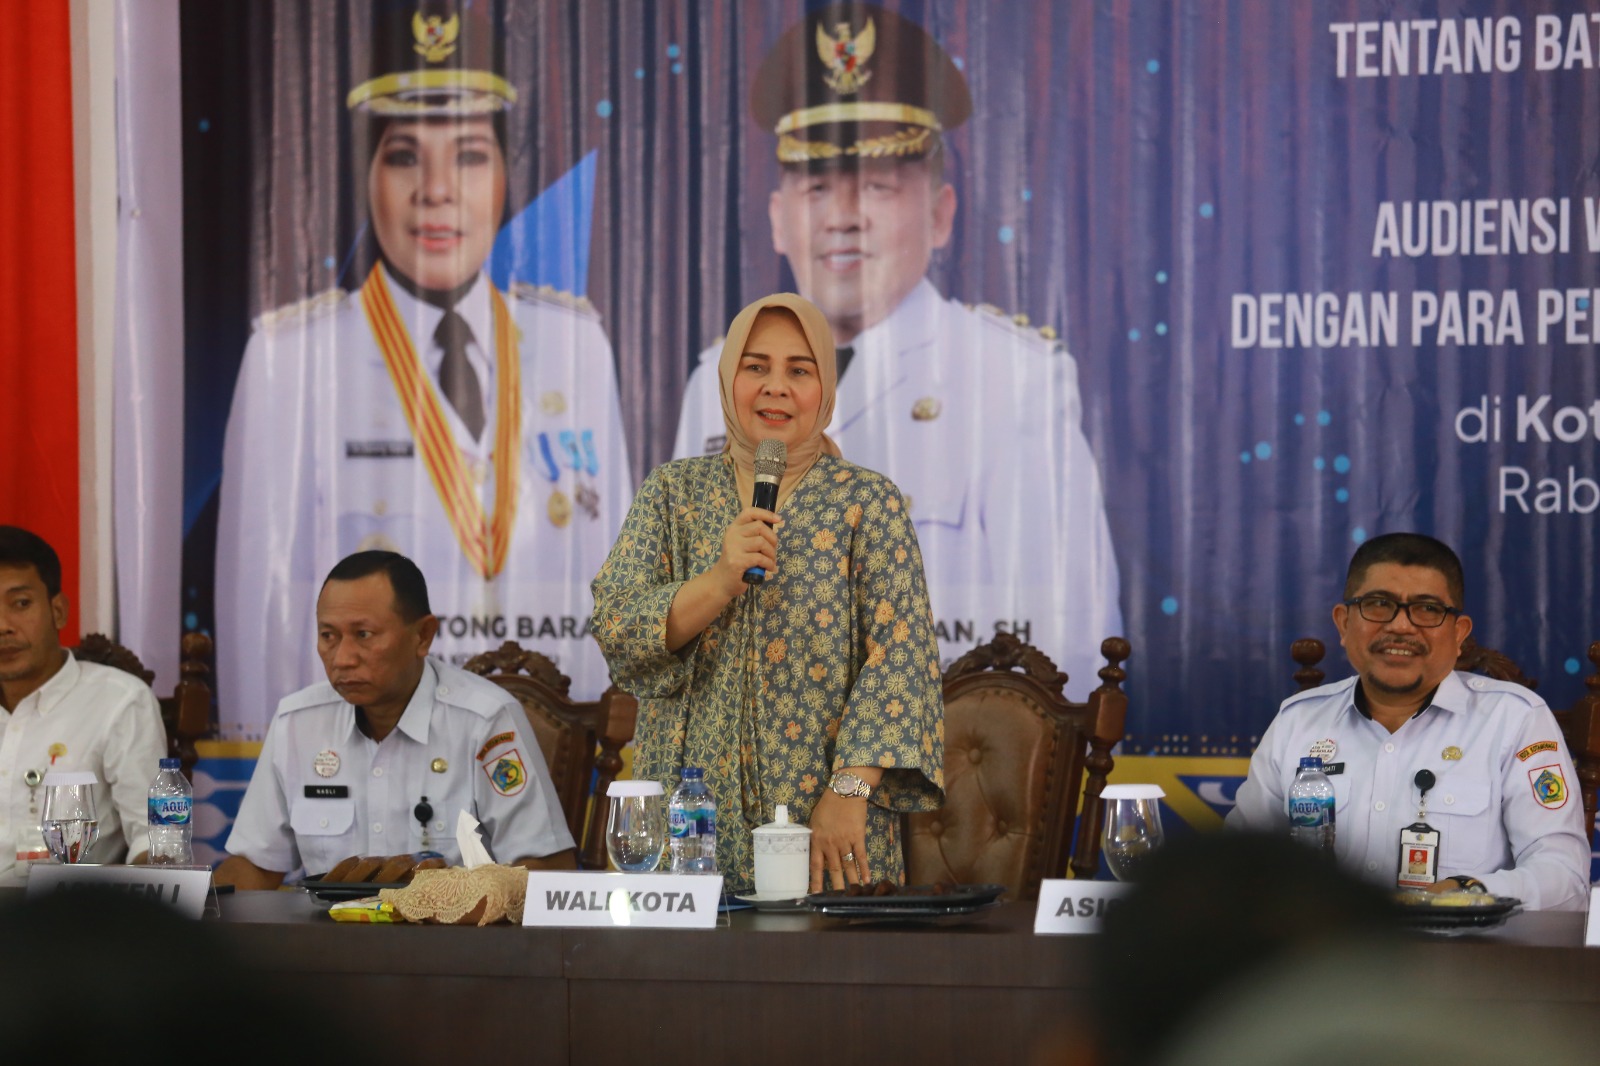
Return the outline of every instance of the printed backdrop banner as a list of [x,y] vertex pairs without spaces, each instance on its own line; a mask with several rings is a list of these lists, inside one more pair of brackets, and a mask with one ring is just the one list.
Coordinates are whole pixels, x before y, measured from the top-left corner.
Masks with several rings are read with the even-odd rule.
[[[744,302],[779,288],[810,295],[851,350],[831,430],[847,457],[890,474],[909,498],[946,658],[1009,630],[1045,650],[1087,693],[1107,635],[1131,642],[1129,753],[1246,755],[1292,684],[1291,642],[1310,635],[1327,642],[1330,678],[1345,670],[1329,614],[1354,547],[1386,530],[1428,531],[1459,549],[1477,638],[1513,657],[1558,707],[1576,699],[1599,628],[1596,513],[1600,508],[1600,22],[1584,3],[1555,0],[1113,0],[1092,4],[917,2],[864,5],[566,0],[404,4],[264,2],[183,5],[186,288],[185,625],[215,631],[224,735],[258,738],[278,696],[318,677],[312,604],[331,563],[357,547],[396,547],[420,561],[444,624],[439,653],[458,660],[510,638],[554,656],[585,697],[606,684],[588,633],[589,587],[640,479],[660,462],[721,447],[715,369],[696,370]],[[429,74],[432,96],[373,81],[386,67],[486,71],[487,80]]]

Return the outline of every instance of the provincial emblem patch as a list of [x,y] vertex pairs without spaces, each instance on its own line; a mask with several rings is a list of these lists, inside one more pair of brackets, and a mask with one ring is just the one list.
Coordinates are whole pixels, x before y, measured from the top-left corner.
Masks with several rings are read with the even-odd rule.
[[1538,802],[1547,809],[1560,809],[1568,799],[1568,790],[1561,767],[1557,763],[1528,770],[1528,774],[1533,792]]
[[517,749],[511,749],[490,766],[486,764],[483,768],[496,792],[506,797],[519,793],[526,786],[526,772]]

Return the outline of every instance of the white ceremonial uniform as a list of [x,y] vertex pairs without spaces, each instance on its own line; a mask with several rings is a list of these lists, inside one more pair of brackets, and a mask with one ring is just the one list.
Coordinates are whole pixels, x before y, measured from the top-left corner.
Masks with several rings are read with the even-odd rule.
[[[942,297],[925,278],[885,320],[867,329],[853,341],[855,354],[839,387],[830,434],[848,460],[891,477],[907,496],[924,563],[942,656],[947,662],[1007,629],[1047,654],[1071,678],[1066,693],[1079,701],[1099,684],[1100,644],[1105,637],[1123,635],[1118,573],[1096,461],[1082,432],[1075,362],[1064,346],[989,309],[974,310]],[[719,393],[719,345],[703,351],[684,394],[674,455],[682,458],[721,450],[725,433]]]
[[1355,873],[1392,888],[1397,882],[1401,830],[1418,820],[1419,792],[1413,778],[1425,768],[1437,778],[1426,797],[1426,822],[1439,831],[1439,877],[1466,874],[1480,879],[1491,893],[1518,898],[1530,909],[1579,910],[1586,908],[1590,851],[1576,773],[1559,728],[1544,701],[1523,686],[1454,671],[1442,682],[1428,707],[1392,733],[1356,709],[1354,677],[1286,699],[1262,738],[1226,823],[1232,828],[1287,832],[1287,794],[1300,760],[1316,742],[1331,741],[1335,750],[1323,760],[1343,768],[1330,776],[1336,796],[1336,853],[1341,863]]
[[[236,385],[224,456],[216,577],[216,636],[221,732],[228,737],[259,737],[279,697],[317,680],[322,674],[310,640],[320,583],[336,562],[359,549],[383,548],[407,555],[423,570],[441,627],[433,652],[458,664],[509,639],[550,656],[573,681],[574,698],[593,698],[608,684],[604,659],[587,629],[592,603],[589,587],[620,527],[632,494],[611,347],[587,302],[517,285],[505,300],[520,334],[521,430],[514,525],[503,569],[489,580],[465,555],[427,467],[425,442],[416,440],[360,296],[336,291],[263,317],[250,341]],[[492,517],[496,492],[493,458],[496,430],[495,319],[488,278],[483,275],[455,307],[473,331],[467,354],[481,385],[486,424],[475,441],[447,399],[439,398],[448,432],[459,449],[485,514]],[[432,338],[443,311],[413,296],[389,277],[388,290],[435,393],[442,351]]]
[[118,862],[147,850],[147,791],[168,751],[158,705],[149,685],[124,671],[92,663],[80,663],[68,653],[61,669],[8,713],[0,707],[0,884],[14,884],[26,878],[27,865],[14,862],[23,833],[31,845],[43,846],[37,832],[45,789],[28,787],[24,778],[30,768],[44,774],[51,769],[91,771],[100,779],[94,790],[99,836],[87,860],[95,863]]
[[322,874],[346,857],[406,854],[423,850],[423,828],[413,811],[425,795],[432,810],[427,846],[458,866],[462,860],[455,836],[458,813],[465,809],[482,824],[491,852],[499,862],[550,855],[574,846],[543,757],[516,699],[492,682],[432,659],[395,729],[379,744],[356,728],[355,709],[325,682],[284,698],[273,720],[225,849],[267,870]]

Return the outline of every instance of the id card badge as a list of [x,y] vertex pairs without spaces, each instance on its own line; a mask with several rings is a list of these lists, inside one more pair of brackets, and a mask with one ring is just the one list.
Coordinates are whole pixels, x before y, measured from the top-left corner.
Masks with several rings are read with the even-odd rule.
[[1416,888],[1428,888],[1437,882],[1440,835],[1438,831],[1426,823],[1419,821],[1403,829],[1400,835],[1398,873],[1397,883],[1399,887]]

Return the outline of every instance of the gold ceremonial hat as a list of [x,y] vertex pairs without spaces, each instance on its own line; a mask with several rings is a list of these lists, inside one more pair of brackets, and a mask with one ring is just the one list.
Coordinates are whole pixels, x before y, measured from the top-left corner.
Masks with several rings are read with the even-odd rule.
[[380,0],[375,9],[369,75],[347,95],[347,108],[385,118],[490,115],[509,109],[517,100],[517,92],[504,76],[503,40],[492,20],[488,0]]
[[778,160],[787,164],[837,160],[917,158],[935,149],[943,133],[960,125],[971,115],[971,101],[964,75],[943,48],[917,23],[872,4],[845,2],[819,9],[785,32],[758,67],[751,91],[751,111],[756,120],[778,136]]

